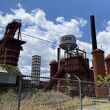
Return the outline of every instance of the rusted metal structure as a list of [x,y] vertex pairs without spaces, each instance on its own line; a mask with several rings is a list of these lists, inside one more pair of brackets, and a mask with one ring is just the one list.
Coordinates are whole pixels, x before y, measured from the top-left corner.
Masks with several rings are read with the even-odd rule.
[[75,76],[73,75],[77,75],[81,80],[86,80],[87,81],[88,80],[89,68],[87,67],[88,65],[86,59],[82,56],[76,56],[74,57],[65,59],[65,70],[67,74],[68,72],[71,78]]
[[[93,64],[94,78],[95,82],[99,81],[98,80],[98,77],[99,75],[103,77],[106,75],[105,72],[105,68],[104,55],[104,51],[99,49],[95,49],[92,54],[93,54]],[[106,92],[104,91],[107,91],[103,89],[102,91],[100,86],[96,84],[95,87],[95,94],[97,98],[99,98],[107,96]]]
[[[93,64],[94,79],[95,83],[96,82],[98,81],[98,77],[99,75],[103,77],[106,75],[105,68],[104,55],[104,51],[100,49],[97,48],[96,32],[95,29],[95,20],[93,14],[91,17],[90,15],[91,30],[92,44],[92,50]],[[98,87],[100,86],[96,84],[95,87],[95,94],[97,98],[101,97],[105,97],[103,96],[106,95],[105,91],[107,90],[103,90],[103,92],[100,87]]]
[[51,90],[53,87],[54,85],[56,88],[57,83],[60,77],[61,79],[64,74],[65,74],[63,66],[62,68],[55,73],[55,74],[50,80],[45,87],[44,90],[45,91]]
[[90,16],[90,22],[91,20],[90,24],[91,22],[91,31],[92,45],[92,51],[93,61],[93,65],[94,77],[95,81],[97,81],[97,77],[98,75],[105,76],[105,70],[104,55],[104,51],[100,49],[97,49],[97,43],[96,36],[95,23],[95,19],[93,15]]
[[[21,20],[15,19],[11,22],[7,24],[9,25],[6,26],[6,30],[4,36],[2,40],[0,40],[0,64],[6,64],[16,66],[18,65],[18,61],[21,49],[22,50],[23,50],[22,47],[22,45],[26,43],[27,42],[23,41],[20,39],[21,35]],[[16,39],[14,38],[15,34],[17,34],[17,38]]]
[[93,63],[94,77],[95,81],[97,81],[98,74],[99,76],[100,74],[103,78],[105,75],[105,69],[104,56],[104,51],[100,49],[96,49],[92,52],[93,56]]
[[64,35],[66,36],[62,36],[60,40],[60,48],[61,48],[66,51],[63,53],[65,53],[64,58],[65,58],[64,63],[64,67],[66,75],[66,76],[70,76],[70,78],[74,77],[74,75],[75,75],[82,79],[83,80],[88,80],[89,68],[88,63],[86,59],[87,59],[86,56],[86,52],[78,48],[77,44],[76,43],[76,37],[73,35]]
[[[54,76],[58,70],[58,62],[56,60],[52,60],[49,65],[50,65],[50,78],[54,77]],[[63,67],[65,62],[65,58],[61,58],[60,61],[60,68],[62,68]]]
[[50,76],[51,78],[55,75],[58,70],[58,62],[54,60],[52,60],[49,65],[50,65]]
[[110,54],[106,56],[105,60],[106,66],[106,70],[107,74],[110,74]]
[[[81,79],[82,80],[87,80],[85,81],[89,80],[89,73],[90,71],[89,66],[89,62],[86,57],[86,52],[82,50],[81,50],[77,47],[76,40],[75,36],[73,35],[64,35],[66,36],[62,36],[60,40],[60,48],[59,46],[57,53],[58,51],[58,62],[54,61],[53,60],[50,64],[50,70],[51,74],[50,72],[51,79],[47,85],[45,89],[47,90],[47,88],[50,89],[52,89],[52,86],[56,86],[54,84],[56,84],[58,89],[64,90],[62,89],[65,89],[66,91],[68,84],[69,86],[69,81],[68,83],[63,80],[58,79],[59,78],[69,79],[73,79],[75,75]],[[61,47],[64,51],[64,58],[60,58],[60,51]],[[55,80],[56,80],[55,83],[53,83],[54,81]],[[57,78],[57,81],[56,79]]]

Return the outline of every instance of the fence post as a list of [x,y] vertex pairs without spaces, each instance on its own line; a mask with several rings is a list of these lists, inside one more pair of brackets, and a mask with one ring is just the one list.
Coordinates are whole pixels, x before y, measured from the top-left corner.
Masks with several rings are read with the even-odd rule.
[[84,109],[82,107],[82,83],[80,79],[75,75],[75,76],[79,83],[79,92],[80,104],[80,110]]
[[79,82],[79,89],[80,101],[80,110],[82,110],[82,84],[80,79]]
[[20,110],[20,106],[21,98],[21,93],[22,81],[22,76],[18,76],[20,77],[19,82],[19,88],[18,101],[18,110]]

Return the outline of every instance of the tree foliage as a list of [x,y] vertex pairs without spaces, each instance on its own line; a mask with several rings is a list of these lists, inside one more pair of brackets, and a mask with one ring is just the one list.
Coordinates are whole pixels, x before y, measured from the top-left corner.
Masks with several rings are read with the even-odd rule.
[[15,66],[4,64],[0,64],[0,68],[4,69],[4,70],[8,72],[6,73],[17,74],[21,74],[20,71],[17,66]]
[[98,79],[97,83],[102,86],[105,86],[106,85],[110,87],[110,74],[109,74],[104,77],[100,76],[99,74]]

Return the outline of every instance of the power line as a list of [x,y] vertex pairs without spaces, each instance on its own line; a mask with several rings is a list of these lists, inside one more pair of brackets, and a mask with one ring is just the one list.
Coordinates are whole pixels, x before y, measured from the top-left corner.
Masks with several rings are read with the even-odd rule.
[[[23,35],[28,36],[32,38],[33,38],[44,41],[46,42],[55,44],[60,45],[58,43],[48,40],[36,37],[25,33],[20,33]],[[0,27],[1,28],[5,29],[5,27],[1,26]]]
[[[33,38],[44,41],[50,43],[54,44],[59,45],[58,43],[44,39],[36,37],[35,36],[24,33],[21,32],[22,35],[28,36],[32,38]],[[1,26],[0,27],[1,28],[5,29],[5,27]],[[86,54],[90,54],[92,53],[86,52]]]
[[22,33],[20,34],[25,35],[33,38],[47,42],[59,45],[59,44],[52,41],[51,41],[44,39],[33,36],[28,34]]

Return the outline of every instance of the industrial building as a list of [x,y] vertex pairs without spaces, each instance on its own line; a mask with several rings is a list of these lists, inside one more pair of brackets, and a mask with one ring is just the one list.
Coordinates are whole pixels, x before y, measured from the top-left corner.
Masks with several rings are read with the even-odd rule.
[[[91,16],[90,17],[91,30],[92,42],[92,54],[93,62],[92,60],[93,66],[92,64],[93,68],[90,68],[89,64],[89,60],[90,59],[86,58],[86,52],[82,50],[79,49],[76,43],[76,39],[74,35],[68,35],[62,36],[60,40],[60,44],[57,53],[58,53],[57,57],[58,55],[57,61],[54,60],[50,62],[50,73],[51,79],[45,88],[45,90],[50,90],[54,86],[60,90],[64,90],[64,91],[68,89],[68,85],[71,85],[68,83],[64,84],[66,83],[64,81],[60,81],[60,79],[55,80],[54,78],[58,78],[73,79],[74,81],[74,76],[77,76],[80,80],[87,81],[96,82],[98,81],[98,77],[99,75],[103,77],[107,74],[110,74],[110,53],[105,59],[104,55],[104,51],[98,48],[97,47],[96,33],[95,28],[95,20],[93,15]],[[107,88],[106,88],[102,90],[100,86],[96,84],[95,83],[94,93],[97,98],[102,97],[108,96],[106,95],[108,94],[107,91],[108,91]],[[62,48],[65,52],[64,53],[64,57],[62,62],[62,59],[60,57],[60,51]],[[74,84],[71,84],[73,85],[69,87],[69,90],[73,92],[73,93],[75,92],[73,88]],[[86,93],[87,95],[87,92]]]
[[[80,80],[87,81],[94,81],[94,77],[93,72],[89,67],[89,61],[87,57],[86,59],[86,52],[78,48],[77,43],[76,45],[76,40],[75,36],[71,35],[64,35],[66,36],[62,36],[60,40],[60,43],[58,51],[58,61],[53,60],[53,61],[50,62],[50,74],[51,78],[62,78],[75,80],[75,76],[77,76]],[[57,89],[65,91],[66,90],[69,88],[70,91],[73,91],[73,89],[72,89],[74,85],[75,84],[69,84],[72,82],[67,82],[60,80],[58,80],[56,85]],[[51,89],[51,85],[52,85],[54,81],[50,80],[50,85],[49,82],[46,89]],[[64,58],[60,58],[60,52],[62,48],[64,51]]]
[[32,77],[32,83],[39,83],[40,79],[40,72],[41,60],[41,56],[36,55],[32,56],[32,64],[31,75],[35,77]]
[[[75,86],[76,86],[75,83],[69,82],[71,81],[65,82],[66,81],[59,79],[61,78],[74,80],[75,77],[77,77],[81,80],[86,81],[97,82],[98,80],[98,75],[102,76],[103,78],[106,74],[110,74],[110,54],[106,56],[106,59],[104,56],[104,51],[98,48],[97,45],[96,35],[95,28],[95,23],[94,16],[91,16],[90,18],[92,42],[92,56],[93,62],[92,60],[93,66],[92,64],[93,68],[90,68],[89,63],[89,59],[85,56],[87,56],[85,51],[80,49],[77,44],[76,41],[76,37],[73,35],[67,35],[61,36],[60,40],[60,44],[57,51],[57,62],[56,60],[52,60],[50,63],[50,81],[45,83],[46,84],[43,89],[46,90],[51,90],[53,87],[53,85],[55,89],[62,90],[63,92],[67,90],[74,94],[76,91],[77,93]],[[22,45],[26,43],[27,42],[23,41],[20,39],[21,35],[21,21],[16,19],[15,19],[6,26],[6,30],[4,36],[2,40],[0,40],[0,64],[2,64],[16,66],[18,65],[19,55],[20,55],[20,51],[22,51]],[[32,68],[31,73],[32,77],[31,82],[29,81],[30,84],[40,85],[40,72],[41,60],[41,56],[35,55],[33,56],[32,57]],[[7,76],[3,75],[1,75],[1,77],[3,80],[0,79],[0,83],[5,83],[15,84],[16,82],[16,76],[12,77],[8,75]],[[95,84],[94,92],[96,97],[100,97],[107,96],[107,90],[100,90],[102,89],[98,86],[100,85]],[[64,54],[63,58],[60,57],[61,50],[64,50]],[[17,38],[14,38],[16,31],[18,31],[17,36]],[[11,72],[8,72],[8,74],[11,74]]]
[[[21,30],[20,32],[21,26],[21,21],[17,19],[14,19],[12,22],[8,23],[7,27],[6,25],[6,30],[4,36],[2,40],[0,40],[0,64],[6,64],[16,66],[18,65],[18,61],[20,53],[20,51],[24,50],[22,49],[22,45],[26,43],[27,42],[23,41],[20,39],[21,35]],[[17,39],[15,38],[14,37],[17,31],[18,31],[17,35]]]
[[[3,37],[0,41],[0,64],[3,65],[4,68],[0,67],[6,71],[2,72],[4,71],[0,71],[1,75],[0,76],[0,83],[12,84],[16,84],[16,81],[17,77],[15,76],[11,76],[11,74],[21,74],[18,68],[17,69],[18,63],[20,52],[21,51],[23,50],[22,45],[26,43],[25,41],[21,40],[21,20],[17,19],[14,19],[12,22],[8,23],[7,27],[6,25],[6,29]],[[11,68],[16,68],[16,71],[12,71],[14,70]],[[17,38],[15,38],[15,33],[17,36]]]

